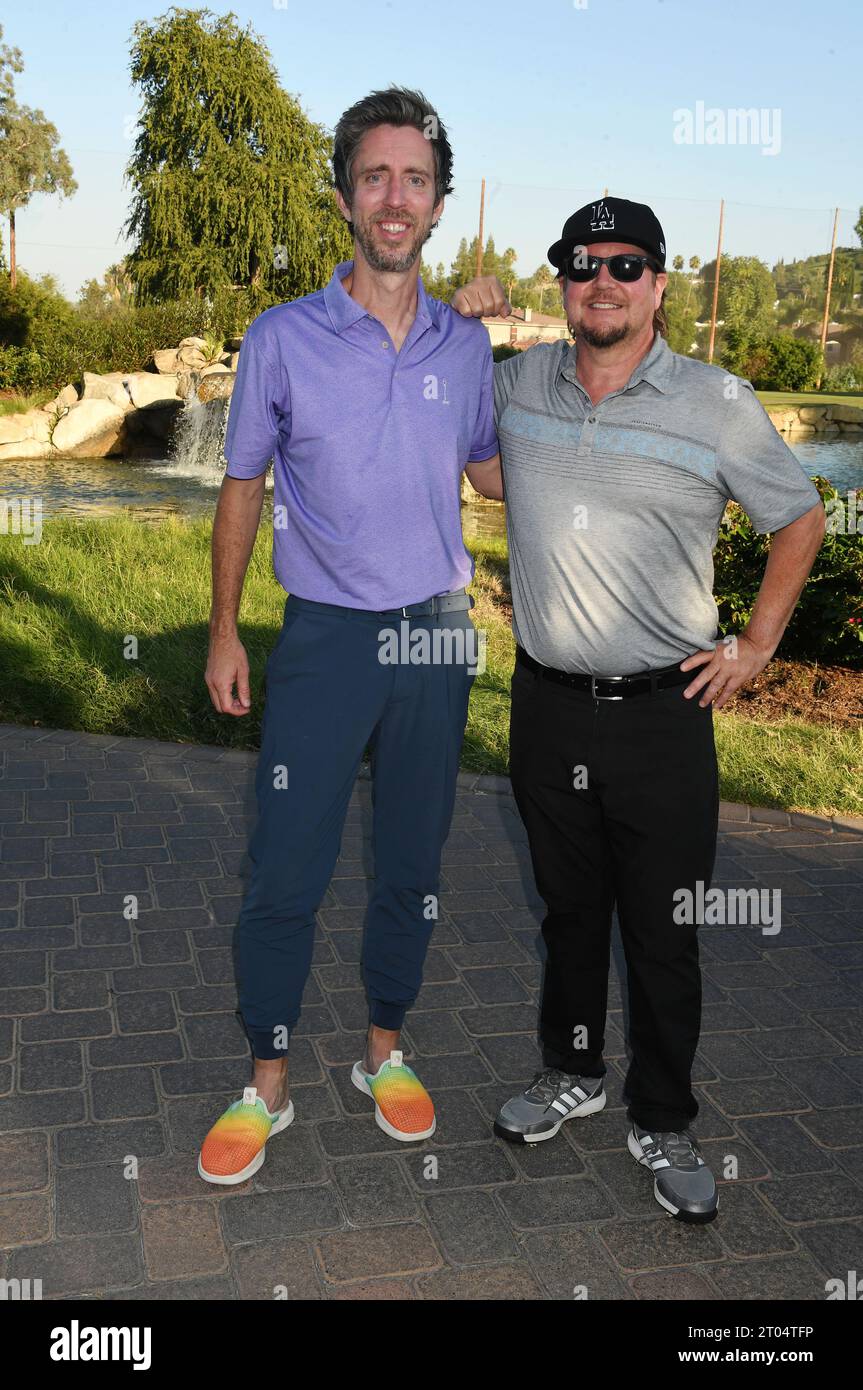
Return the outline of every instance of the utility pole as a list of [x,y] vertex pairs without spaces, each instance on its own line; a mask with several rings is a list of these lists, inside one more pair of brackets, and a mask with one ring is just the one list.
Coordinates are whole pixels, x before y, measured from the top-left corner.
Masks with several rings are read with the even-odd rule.
[[476,261],[476,276],[478,277],[482,275],[484,235],[484,213],[485,191],[485,180],[483,177],[481,185],[481,194],[478,241]]
[[724,217],[724,198],[720,205],[720,214],[716,261],[715,277],[713,297],[709,343],[707,361],[712,364],[715,340],[720,272]]
[[825,301],[820,340],[820,345],[822,365],[816,384],[816,389],[820,389],[823,372],[824,357],[829,320],[829,313],[835,258],[835,252],[837,235],[838,215],[839,210],[837,206],[834,217],[832,240],[829,262]]

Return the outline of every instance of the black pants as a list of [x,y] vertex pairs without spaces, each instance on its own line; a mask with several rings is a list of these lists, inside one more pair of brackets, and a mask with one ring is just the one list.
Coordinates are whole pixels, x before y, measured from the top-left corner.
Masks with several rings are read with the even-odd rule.
[[510,764],[514,794],[528,834],[535,879],[548,911],[542,926],[547,955],[540,1023],[544,1065],[590,1076],[605,1075],[604,1052],[612,914],[616,903],[627,967],[632,1058],[625,1084],[629,1118],[646,1128],[681,1130],[696,1116],[699,1107],[691,1091],[691,1065],[701,1029],[701,985],[696,926],[674,921],[674,890],[709,886],[715,858],[718,811],[718,779],[711,709],[683,696],[683,686],[613,702],[549,682],[517,663],[512,680]]

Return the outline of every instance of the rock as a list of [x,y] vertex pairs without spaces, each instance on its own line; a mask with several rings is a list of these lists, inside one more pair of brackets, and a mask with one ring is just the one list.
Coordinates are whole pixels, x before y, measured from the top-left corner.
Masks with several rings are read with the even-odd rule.
[[139,442],[156,440],[161,443],[168,443],[173,436],[175,425],[184,408],[184,402],[177,397],[166,402],[157,401],[133,411],[125,419],[128,439]]
[[828,418],[826,418],[815,423],[815,431],[820,435],[834,435],[839,433],[839,425]]
[[222,373],[226,373],[230,370],[228,366],[221,363],[216,363],[202,368],[200,374],[202,378],[213,374]]
[[236,372],[238,367],[239,359],[239,349],[230,353],[230,371]]
[[827,410],[827,406],[818,406],[806,405],[798,408],[797,412],[800,422],[804,424],[814,424],[820,419],[824,418]]
[[830,415],[834,421],[845,424],[857,424],[863,426],[863,409],[844,405],[834,405],[830,407]]
[[815,434],[815,424],[798,423],[787,432],[796,436],[807,436]]
[[154,350],[152,356],[157,373],[169,375],[177,373],[180,367],[178,360],[178,352],[176,348],[161,350]]
[[144,372],[137,372],[124,376],[124,382],[133,404],[140,408],[156,402],[164,402],[177,399],[178,376]]
[[78,401],[57,424],[53,435],[54,455],[68,458],[105,457],[123,453],[125,438],[124,424],[126,415],[123,409],[106,399],[90,399]]
[[797,411],[789,408],[776,407],[767,409],[767,413],[777,431],[783,433],[795,426],[797,422]]
[[45,455],[22,454],[18,457],[31,457],[48,456],[51,425],[51,418],[39,408],[33,410],[0,416],[0,445],[15,445],[21,443],[37,443],[46,449]]
[[40,460],[52,457],[54,452],[49,444],[33,439],[25,439],[19,442],[0,443],[0,462],[28,459],[35,459]]
[[208,363],[204,352],[205,342],[203,338],[193,336],[182,340],[177,350],[177,360],[178,370],[184,367],[188,369],[199,370]]
[[204,402],[216,399],[226,399],[231,396],[235,379],[235,372],[221,371],[215,374],[210,374],[202,381],[197,390],[197,396],[200,401]]
[[242,335],[238,336],[230,337],[226,340],[226,348],[230,354],[238,354],[242,343]]
[[76,387],[72,384],[67,384],[55,398],[39,408],[42,411],[49,415],[54,413],[55,411],[64,409],[76,403],[79,398]]
[[82,399],[101,399],[108,400],[125,411],[131,410],[133,406],[129,393],[124,384],[124,373],[112,373],[103,375],[84,372],[84,386]]

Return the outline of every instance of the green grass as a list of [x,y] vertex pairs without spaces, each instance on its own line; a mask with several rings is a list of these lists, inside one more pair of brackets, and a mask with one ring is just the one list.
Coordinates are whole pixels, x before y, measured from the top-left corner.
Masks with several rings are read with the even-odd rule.
[[765,407],[792,407],[808,405],[819,405],[838,404],[863,409],[863,392],[836,393],[808,391],[802,392],[756,391],[758,398]]
[[[129,512],[106,520],[52,520],[44,524],[41,543],[27,546],[19,536],[0,534],[0,660],[5,676],[0,697],[2,721],[251,749],[258,748],[265,662],[280,627],[284,597],[271,568],[271,534],[260,530],[246,578],[239,628],[251,662],[252,714],[239,720],[215,713],[203,680],[208,642],[211,520],[168,519],[158,525],[142,525]],[[863,732],[795,723],[765,725],[720,711],[715,717],[723,799],[761,805],[828,812],[863,813]],[[462,762],[471,771],[506,773],[510,677],[515,649],[507,617],[508,573],[505,539],[471,542],[477,560],[474,619],[487,634],[487,669],[475,681]],[[129,635],[138,638],[137,660],[124,659],[124,642]]]
[[0,415],[23,413],[47,403],[55,398],[57,393],[49,389],[41,389],[27,394],[8,397],[0,397]]

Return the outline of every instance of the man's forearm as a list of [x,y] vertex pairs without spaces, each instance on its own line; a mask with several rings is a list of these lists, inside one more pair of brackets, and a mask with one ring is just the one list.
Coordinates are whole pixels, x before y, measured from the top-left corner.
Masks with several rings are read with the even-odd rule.
[[245,575],[254,545],[261,514],[266,478],[265,473],[251,479],[224,478],[220,493],[212,532],[212,597],[209,627],[211,636],[230,635],[236,631],[237,619]]
[[752,614],[743,634],[758,648],[772,653],[780,641],[809,573],[823,538],[825,527],[824,506],[819,502],[808,512],[789,525],[774,533],[767,563]]
[[493,500],[503,500],[504,495],[500,455],[497,454],[490,459],[468,463],[465,469],[468,479],[475,490],[482,495]]

